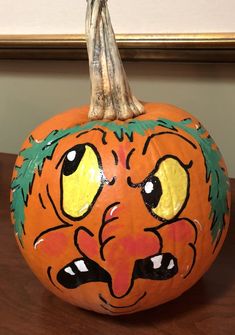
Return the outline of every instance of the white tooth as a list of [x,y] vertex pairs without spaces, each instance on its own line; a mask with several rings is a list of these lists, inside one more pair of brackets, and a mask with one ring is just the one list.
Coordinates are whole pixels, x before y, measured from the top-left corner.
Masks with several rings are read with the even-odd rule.
[[83,260],[79,260],[75,262],[74,263],[80,272],[87,272],[89,271]]
[[152,258],[151,259],[152,263],[153,261],[153,268],[156,269],[157,269],[161,267],[161,263],[162,261],[163,255],[159,255],[157,256],[156,256]]
[[72,269],[71,267],[66,267],[64,270],[65,272],[71,275],[75,275],[75,274]]
[[171,269],[174,267],[174,262],[172,258],[167,268],[168,269],[170,270]]

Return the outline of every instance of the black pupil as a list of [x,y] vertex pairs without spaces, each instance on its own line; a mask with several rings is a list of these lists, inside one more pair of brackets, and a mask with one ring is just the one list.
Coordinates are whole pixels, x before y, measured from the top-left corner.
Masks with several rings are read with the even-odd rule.
[[148,180],[144,185],[141,192],[143,197],[143,199],[147,207],[152,208],[156,208],[160,200],[162,193],[162,189],[160,181],[156,176],[153,176],[148,179]]
[[85,151],[86,150],[85,145],[77,145],[77,146],[73,148],[67,153],[63,163],[62,169],[62,173],[66,176],[68,176],[74,173],[76,170],[81,160],[84,155]]

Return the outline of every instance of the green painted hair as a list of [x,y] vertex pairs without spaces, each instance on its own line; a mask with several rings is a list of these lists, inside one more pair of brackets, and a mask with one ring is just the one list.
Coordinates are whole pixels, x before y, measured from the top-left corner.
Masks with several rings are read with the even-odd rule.
[[152,130],[159,126],[178,132],[178,128],[192,136],[198,143],[204,157],[206,169],[206,183],[210,182],[210,187],[208,199],[211,204],[211,208],[210,219],[212,220],[211,229],[212,241],[216,246],[220,239],[225,223],[225,215],[229,210],[227,200],[227,193],[229,190],[229,182],[228,178],[220,164],[222,157],[212,138],[206,135],[206,131],[202,126],[196,127],[190,118],[177,122],[161,118],[156,120],[133,120],[127,123],[119,124],[113,122],[93,121],[81,126],[79,125],[68,129],[54,130],[46,137],[43,140],[39,141],[30,136],[29,141],[31,145],[27,148],[22,150],[19,155],[23,157],[23,164],[15,167],[17,174],[11,185],[12,193],[12,197],[11,210],[13,214],[15,231],[21,243],[24,232],[24,223],[25,217],[24,210],[28,203],[28,199],[32,192],[33,183],[36,173],[41,174],[45,160],[52,159],[55,150],[60,140],[72,134],[90,131],[96,127],[101,127],[109,130],[113,132],[119,141],[123,141],[125,135],[131,142],[135,133],[144,136],[148,130]]

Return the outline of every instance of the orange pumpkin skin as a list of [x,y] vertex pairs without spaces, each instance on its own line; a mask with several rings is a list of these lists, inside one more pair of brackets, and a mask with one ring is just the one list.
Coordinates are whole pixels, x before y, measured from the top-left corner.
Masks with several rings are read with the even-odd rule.
[[[146,113],[133,120],[109,122],[109,128],[99,122],[83,130],[61,136],[57,141],[52,153],[36,167],[34,159],[53,145],[52,141],[41,151],[35,154],[27,169],[34,172],[23,211],[24,217],[23,230],[20,235],[16,228],[16,238],[22,253],[33,272],[46,287],[60,298],[83,308],[113,315],[128,314],[157,306],[179,296],[197,282],[214,261],[222,245],[228,229],[230,196],[226,167],[217,147],[209,137],[207,131],[201,131],[201,126],[197,119],[179,108],[164,104],[144,103]],[[23,145],[23,149],[17,159],[12,181],[12,224],[17,225],[17,212],[13,205],[19,202],[19,197],[16,193],[16,187],[21,168],[27,159],[26,155],[28,149],[41,144],[55,130],[72,129],[80,124],[82,128],[89,122],[87,118],[88,105],[78,109],[74,109],[54,117],[35,129]],[[225,209],[221,216],[223,222],[213,222],[214,213],[211,193],[216,188],[218,193],[217,197]],[[163,120],[170,120],[171,128],[162,122],[130,133],[125,130],[130,122],[140,124],[149,121]],[[218,158],[219,176],[210,171],[210,152]],[[112,125],[124,126],[118,137],[110,128]],[[207,160],[202,149],[204,141],[209,155]],[[81,156],[77,167],[73,160],[76,154]],[[215,174],[222,184],[215,188]],[[215,231],[216,224],[221,226]],[[85,198],[88,202],[84,207]]]

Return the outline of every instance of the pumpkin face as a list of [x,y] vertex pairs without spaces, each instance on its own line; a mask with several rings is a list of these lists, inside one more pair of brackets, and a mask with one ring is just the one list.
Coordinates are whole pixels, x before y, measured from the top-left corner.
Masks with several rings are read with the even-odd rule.
[[144,104],[147,113],[131,120],[110,122],[100,121],[87,122],[87,107],[72,110],[48,121],[35,130],[24,144],[17,160],[12,183],[12,217],[19,247],[30,267],[43,284],[56,295],[73,304],[102,313],[116,315],[131,313],[153,307],[175,298],[192,286],[206,271],[217,256],[226,235],[229,217],[229,188],[225,165],[220,152],[208,133],[193,116],[175,107],[161,104]]

